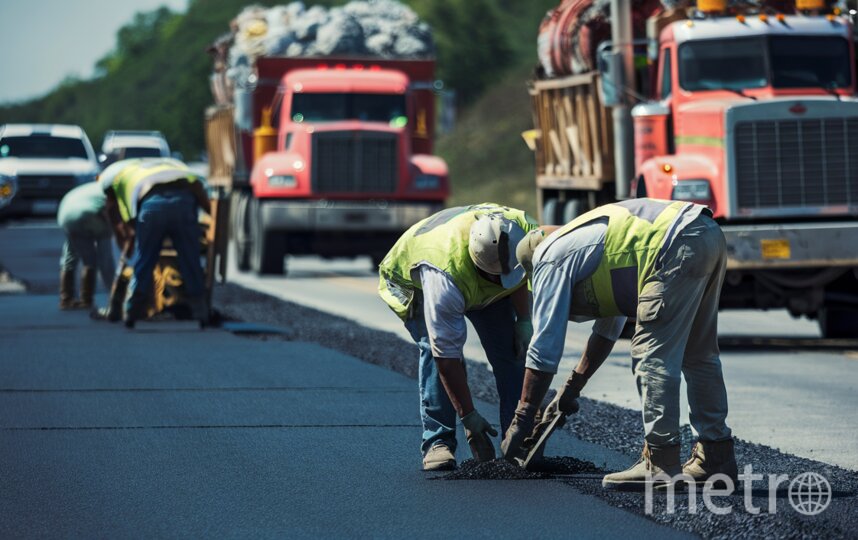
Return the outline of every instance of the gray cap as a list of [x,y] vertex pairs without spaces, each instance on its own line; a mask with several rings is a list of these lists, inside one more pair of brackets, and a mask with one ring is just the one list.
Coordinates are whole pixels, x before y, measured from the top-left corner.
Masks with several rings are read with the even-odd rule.
[[533,270],[533,259],[536,249],[545,238],[545,232],[540,228],[529,232],[517,246],[516,251],[516,257],[523,269],[530,275]]
[[525,235],[524,230],[515,222],[499,215],[486,215],[479,217],[470,227],[469,253],[476,266],[487,273],[500,276],[502,286],[508,289],[520,284],[525,275],[524,269],[518,263],[516,256],[516,247]]

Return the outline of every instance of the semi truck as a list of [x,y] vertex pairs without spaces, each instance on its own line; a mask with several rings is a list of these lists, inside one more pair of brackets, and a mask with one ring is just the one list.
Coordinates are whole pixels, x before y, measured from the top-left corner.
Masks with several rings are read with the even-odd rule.
[[853,338],[858,336],[858,114],[853,26],[836,7],[820,0],[799,0],[791,6],[784,2],[739,8],[725,1],[699,0],[697,5],[646,13],[649,36],[634,35],[632,28],[642,6],[650,10],[652,3],[613,1],[611,40],[594,46],[593,70],[559,76],[544,76],[529,83],[535,129],[524,136],[535,153],[537,194],[543,223],[565,221],[598,204],[630,196],[692,201],[709,206],[722,228],[728,244],[728,267],[721,299],[721,308],[786,309],[793,315],[817,319],[824,338]]
[[234,102],[213,106],[207,111],[206,136],[210,167],[210,183],[228,191],[231,202],[231,229],[238,269],[265,274],[284,274],[284,255],[312,254],[329,257],[369,255],[377,265],[395,241],[408,227],[442,208],[449,191],[448,170],[444,161],[433,155],[436,83],[434,59],[392,59],[353,57],[260,57],[255,60],[254,73],[236,89]]

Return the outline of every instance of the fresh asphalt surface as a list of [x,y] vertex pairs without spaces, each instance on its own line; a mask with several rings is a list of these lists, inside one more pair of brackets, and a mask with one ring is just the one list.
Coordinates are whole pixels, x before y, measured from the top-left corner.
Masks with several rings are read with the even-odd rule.
[[[552,480],[527,481],[445,482],[419,470],[419,421],[414,380],[317,345],[285,341],[250,340],[219,330],[128,331],[118,325],[91,321],[84,312],[58,312],[55,278],[60,237],[56,229],[28,223],[0,228],[0,263],[14,275],[28,280],[37,293],[0,295],[0,479],[0,537],[280,536],[299,537],[532,537],[536,523],[539,536],[568,536],[573,529],[579,536],[683,536],[679,533]],[[556,443],[560,450],[615,467],[626,461],[623,456],[564,435]],[[496,409],[481,403],[484,412]]]
[[[719,334],[722,347],[722,360],[730,407],[728,422],[737,437],[774,447],[804,457],[858,470],[858,343],[858,339],[835,343],[819,339],[819,330],[815,321],[791,318],[785,311],[726,311],[719,316]],[[352,319],[363,325],[395,333],[406,340],[410,339],[402,324],[378,297],[376,291],[378,279],[368,258],[327,261],[312,257],[288,258],[288,275],[284,277],[260,277],[231,270],[229,280],[280,298]],[[611,355],[582,393],[588,397],[639,410],[639,402],[630,368],[629,341],[620,339]],[[552,385],[559,387],[576,364],[589,334],[590,324],[569,323],[563,361]],[[470,328],[465,353],[470,359],[486,362],[477,334]],[[687,418],[687,407],[684,399],[681,406]]]
[[[92,322],[83,314],[56,311],[57,271],[61,233],[45,221],[26,221],[0,226],[0,265],[29,284],[32,294],[0,296],[0,431],[0,477],[5,487],[0,493],[0,536],[151,536],[155,535],[430,536],[447,535],[496,536],[564,536],[669,535],[677,533],[555,481],[442,482],[420,471],[416,449],[419,432],[414,381],[323,347],[296,342],[250,340],[219,331],[128,332],[118,326]],[[721,328],[732,336],[745,335],[723,355],[731,403],[730,422],[739,437],[856,470],[856,354],[853,348],[828,350],[822,343],[795,341],[795,336],[815,336],[815,326],[777,314],[731,313],[722,315]],[[400,324],[373,295],[375,282],[368,261],[344,261],[292,260],[288,279],[231,275],[237,282],[401,334]],[[627,342],[623,342],[585,393],[591,397],[632,407],[635,394],[627,362]],[[560,455],[573,455],[612,469],[627,465],[627,457],[562,433],[551,443]],[[570,333],[565,370],[571,367],[586,331],[576,327]],[[479,344],[471,343],[467,354],[480,360]],[[767,336],[763,347],[753,344],[757,335]],[[482,412],[497,409],[489,404],[480,404]]]

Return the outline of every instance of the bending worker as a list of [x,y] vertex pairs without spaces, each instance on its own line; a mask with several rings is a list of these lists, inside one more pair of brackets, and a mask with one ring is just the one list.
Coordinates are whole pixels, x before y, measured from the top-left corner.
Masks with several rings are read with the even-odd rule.
[[494,373],[500,401],[500,420],[503,433],[511,422],[522,383],[524,354],[532,333],[529,309],[530,295],[524,284],[524,269],[516,268],[515,249],[525,233],[536,228],[536,222],[522,211],[487,203],[479,205],[446,209],[417,223],[404,233],[380,264],[379,294],[403,321],[419,349],[419,383],[423,437],[423,470],[444,470],[454,468],[456,414],[461,418],[474,458],[479,461],[495,459],[495,451],[489,435],[498,434],[474,408],[466,378],[463,350],[467,335],[466,316],[475,327]]
[[[208,310],[203,272],[200,261],[200,229],[198,219],[198,208],[210,213],[210,204],[203,179],[194,173],[182,162],[169,158],[146,158],[117,161],[104,170],[100,178],[101,185],[107,196],[107,210],[118,239],[125,244],[125,256],[133,252],[129,263],[133,266],[133,276],[130,283],[130,294],[124,308],[126,326],[133,327],[136,320],[144,318],[153,293],[153,273],[159,259],[164,239],[169,236],[177,253],[179,270],[182,278],[184,293],[196,319],[204,323],[208,321]],[[116,286],[111,294],[118,294]]]
[[[98,182],[88,182],[71,190],[63,197],[58,208],[57,221],[66,237],[62,252],[60,284],[60,309],[85,308],[92,308],[96,282],[96,272],[98,271],[106,288],[110,290],[115,267],[111,242],[112,238],[111,229],[104,215],[106,198]],[[75,273],[79,262],[82,262],[80,294],[80,300],[75,300]]]
[[[532,275],[534,310],[534,335],[527,354],[525,381],[515,418],[501,446],[507,460],[523,458],[525,440],[533,441],[557,413],[564,415],[577,412],[577,399],[587,380],[610,353],[627,317],[636,316],[635,332],[631,344],[634,371],[641,395],[645,438],[641,459],[627,470],[603,477],[604,487],[640,487],[662,472],[673,477],[683,472],[699,482],[718,472],[736,478],[737,473],[731,431],[726,424],[727,398],[717,344],[717,308],[726,265],[725,239],[707,208],[692,203],[637,199],[598,207],[560,228],[544,228],[529,234],[516,254]],[[581,360],[546,412],[540,425],[533,429],[536,412],[555,374],[563,351],[568,319],[597,319]],[[689,461],[680,465],[679,394],[682,373],[687,381],[691,425],[699,439]]]

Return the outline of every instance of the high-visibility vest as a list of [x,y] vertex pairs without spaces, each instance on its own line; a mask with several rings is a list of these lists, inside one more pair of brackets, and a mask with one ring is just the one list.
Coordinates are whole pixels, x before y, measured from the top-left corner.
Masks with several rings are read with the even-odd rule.
[[[543,252],[561,237],[599,218],[608,218],[603,257],[595,272],[584,281],[584,290],[592,290],[600,317],[624,315],[635,317],[636,303],[645,283],[653,274],[656,261],[662,249],[671,224],[692,203],[641,198],[606,205],[585,213],[550,235],[538,249]],[[616,287],[630,282],[631,277],[636,285],[636,290],[617,292]]]
[[522,285],[507,289],[480,276],[469,254],[468,247],[471,225],[479,218],[489,215],[500,215],[516,223],[526,232],[535,229],[539,224],[523,211],[489,203],[477,205],[449,208],[419,222],[406,231],[389,252],[379,266],[379,295],[401,319],[406,320],[409,316],[416,290],[422,289],[420,281],[412,279],[412,271],[422,263],[428,263],[449,275],[455,285],[463,294],[466,311],[484,307],[510,294]]
[[114,177],[112,187],[116,195],[120,214],[123,220],[127,222],[136,218],[138,204],[154,185],[172,182],[183,179],[190,183],[200,181],[201,177],[191,171],[183,162],[170,158],[138,160],[131,160]]

